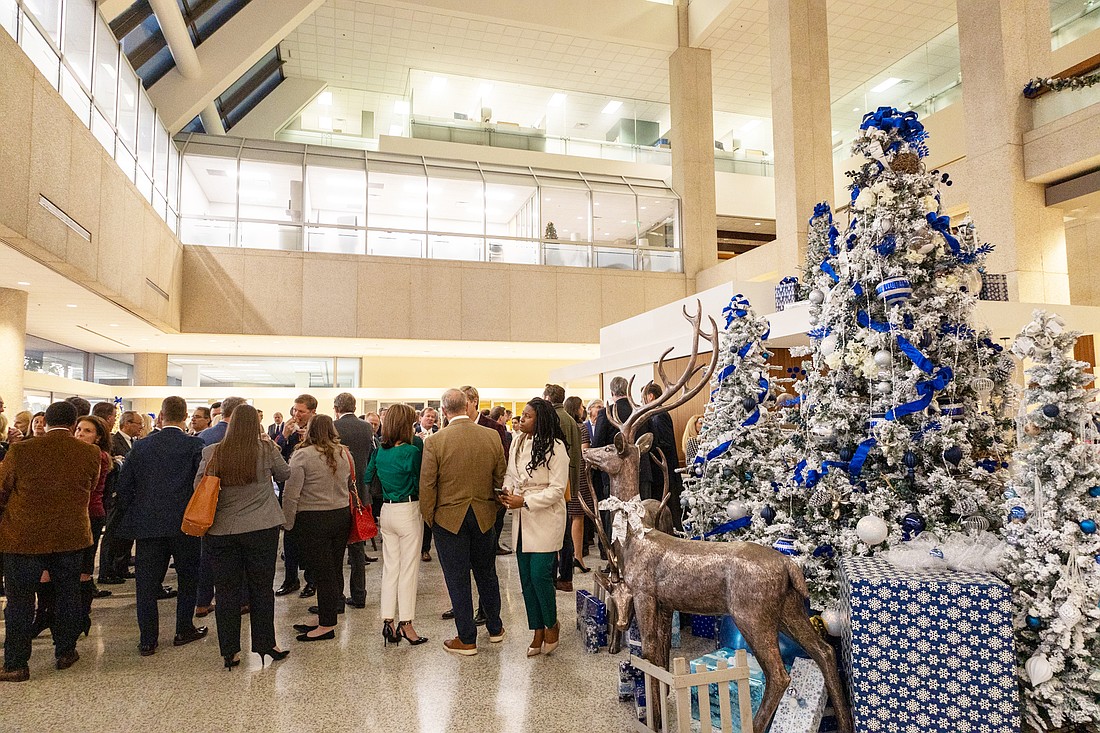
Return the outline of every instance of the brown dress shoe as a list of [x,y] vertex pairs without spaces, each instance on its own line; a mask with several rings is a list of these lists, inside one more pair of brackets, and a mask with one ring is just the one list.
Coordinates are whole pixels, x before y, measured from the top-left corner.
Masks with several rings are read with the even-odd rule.
[[0,673],[0,682],[24,682],[29,680],[29,667],[23,667],[12,670],[3,669]]
[[80,658],[78,653],[75,649],[67,653],[61,655],[56,658],[56,668],[59,670],[65,670],[72,666]]
[[472,656],[477,654],[477,648],[476,644],[464,644],[458,636],[453,639],[444,641],[443,645],[448,652],[464,656]]
[[567,592],[573,592],[574,589],[571,581],[559,581],[554,582],[555,587],[558,591]]

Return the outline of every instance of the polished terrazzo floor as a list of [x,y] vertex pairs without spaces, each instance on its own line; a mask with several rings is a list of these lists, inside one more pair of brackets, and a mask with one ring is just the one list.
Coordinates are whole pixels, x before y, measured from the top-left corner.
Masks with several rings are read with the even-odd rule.
[[[528,659],[524,652],[530,641],[514,555],[498,557],[506,640],[492,645],[481,626],[478,656],[462,658],[444,652],[440,642],[455,635],[454,623],[439,619],[449,603],[439,564],[421,563],[416,628],[431,639],[426,645],[383,648],[378,613],[380,562],[368,565],[368,601],[365,610],[349,608],[341,618],[336,641],[310,644],[295,643],[292,624],[309,620],[305,610],[316,599],[276,598],[276,629],[281,646],[292,650],[288,659],[262,669],[257,655],[244,656],[240,667],[227,673],[219,656],[213,614],[197,622],[211,626],[210,637],[177,649],[171,645],[175,601],[161,601],[161,646],[153,657],[138,656],[133,581],[111,587],[115,596],[95,602],[91,635],[77,644],[81,660],[66,672],[54,670],[52,644],[47,633],[34,642],[29,683],[0,685],[0,732],[226,731],[303,732],[314,731],[483,731],[488,732],[629,731],[634,706],[617,701],[617,665],[628,653],[588,655],[575,625],[574,595],[558,593],[562,641],[553,655]],[[713,643],[684,634],[685,648],[673,654],[691,659],[713,648]],[[591,576],[577,574],[574,587],[591,589]],[[247,621],[242,635],[242,648],[249,649]],[[165,581],[174,585],[174,570]]]

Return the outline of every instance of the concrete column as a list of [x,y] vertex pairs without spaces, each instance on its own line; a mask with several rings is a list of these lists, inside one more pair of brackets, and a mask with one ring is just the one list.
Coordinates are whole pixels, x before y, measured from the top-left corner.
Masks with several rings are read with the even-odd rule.
[[1070,294],[1070,302],[1074,305],[1100,306],[1100,261],[1097,261],[1096,253],[1100,250],[1100,220],[1079,219],[1065,226],[1065,237],[1069,275],[1068,279]]
[[[134,386],[167,386],[167,371],[168,359],[167,354],[145,353],[136,353],[134,357]],[[133,400],[134,410],[143,413],[158,413],[163,397],[159,398],[141,398]]]
[[716,215],[711,53],[709,49],[681,47],[669,57],[671,122],[670,139],[672,150],[672,186],[681,199],[681,222],[684,272],[691,279],[700,271],[717,264]]
[[1011,299],[1026,302],[1069,303],[1069,286],[1062,211],[1045,207],[1044,186],[1025,181],[1022,134],[1031,128],[1031,104],[1020,91],[1030,77],[1053,72],[1050,65],[1049,0],[957,0],[958,13],[968,175],[977,184],[970,188],[969,204],[980,238],[997,246],[987,265],[990,272],[1007,274]]
[[809,222],[815,203],[832,200],[834,191],[832,156],[831,111],[826,0],[768,0],[773,137],[775,152],[775,197],[778,262],[777,277],[795,274],[804,262]]
[[6,405],[5,412],[10,422],[15,413],[22,409],[24,376],[24,362],[28,296],[27,291],[0,288],[0,395],[4,400]]

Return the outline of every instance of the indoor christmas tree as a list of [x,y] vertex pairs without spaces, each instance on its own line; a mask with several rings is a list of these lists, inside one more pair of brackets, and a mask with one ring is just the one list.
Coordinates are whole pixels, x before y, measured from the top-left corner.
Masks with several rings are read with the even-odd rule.
[[1040,731],[1072,723],[1100,722],[1100,567],[1100,536],[1096,532],[1100,514],[1100,462],[1089,405],[1097,391],[1087,387],[1093,379],[1087,363],[1073,359],[1073,348],[1079,334],[1067,331],[1061,318],[1038,310],[1013,344],[1013,353],[1032,362],[1026,373],[1026,389],[1019,418],[1022,435],[1014,460],[1012,485],[1005,494],[1009,549],[1005,559],[1006,577],[1014,588],[1017,650],[1023,684],[1025,719]]
[[771,389],[768,355],[763,344],[770,330],[767,319],[757,316],[744,296],[737,294],[724,311],[726,326],[720,338],[720,354],[711,383],[710,399],[705,410],[698,454],[693,464],[686,468],[682,498],[685,514],[685,529],[690,536],[719,540],[749,538],[740,533],[728,534],[749,525],[752,513],[764,505],[759,496],[773,492],[772,484],[782,472],[782,466],[767,459],[784,438],[776,417],[767,404]]
[[812,221],[805,287],[810,288],[813,358],[803,366],[809,377],[800,384],[800,428],[790,445],[801,456],[790,480],[779,484],[772,503],[759,510],[755,523],[764,522],[769,536],[793,548],[810,585],[814,608],[824,608],[836,599],[835,560],[888,548],[931,528],[941,537],[964,532],[979,533],[998,521],[1003,482],[1006,424],[1004,415],[1012,359],[991,341],[989,332],[972,324],[972,312],[980,286],[979,267],[992,247],[979,245],[969,224],[957,232],[940,209],[937,185],[948,178],[924,167],[926,133],[914,113],[883,108],[865,117],[852,154],[865,160],[851,175],[851,211],[843,234],[834,224],[828,206],[818,205]]

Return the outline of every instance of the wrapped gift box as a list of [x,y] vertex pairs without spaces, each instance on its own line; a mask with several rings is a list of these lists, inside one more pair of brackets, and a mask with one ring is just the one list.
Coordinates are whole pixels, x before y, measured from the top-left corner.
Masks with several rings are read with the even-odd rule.
[[[737,650],[724,648],[691,661],[689,667],[691,672],[716,671],[718,659],[726,660],[732,666]],[[748,660],[750,671],[750,700],[753,713],[757,711],[763,699],[765,684],[765,676],[750,653]],[[711,725],[721,730],[719,688],[717,684],[708,685],[708,697]],[[732,733],[741,733],[738,689],[736,683],[730,683],[729,693],[733,723]],[[691,713],[694,720],[700,721],[700,687],[691,687]]]
[[679,611],[674,611],[672,617],[671,642],[671,648],[676,649],[681,647],[682,640],[680,623],[681,623]]
[[628,653],[636,657],[643,658],[641,637],[636,616],[631,622],[628,628],[626,637]]
[[634,681],[637,676],[645,676],[626,660],[619,662],[619,676],[618,695],[620,701],[629,701],[633,699],[634,693]]
[[714,616],[692,615],[690,621],[692,635],[699,638],[704,638],[713,639],[717,638],[718,628],[718,617]]
[[843,634],[843,651],[848,671],[856,733],[1017,733],[1020,729],[1010,587],[991,575],[940,570],[900,570],[880,558],[847,558],[839,563],[843,609],[850,620]]
[[577,630],[584,630],[584,619],[591,619],[595,623],[606,627],[607,619],[606,603],[585,590],[576,590]]
[[1009,301],[1008,295],[1007,276],[1003,274],[996,274],[982,273],[982,287],[978,297],[982,300],[995,301]]
[[582,628],[586,653],[599,653],[601,647],[607,646],[608,641],[606,624],[599,624],[590,618],[584,618],[583,629]]
[[827,700],[824,677],[816,663],[808,659],[797,658],[790,671],[790,683],[778,708],[769,729],[770,733],[817,733],[821,728]]
[[797,278],[793,277],[788,277],[781,280],[779,284],[775,286],[775,307],[777,312],[784,310],[785,307],[794,303],[798,300],[799,290],[799,283]]

